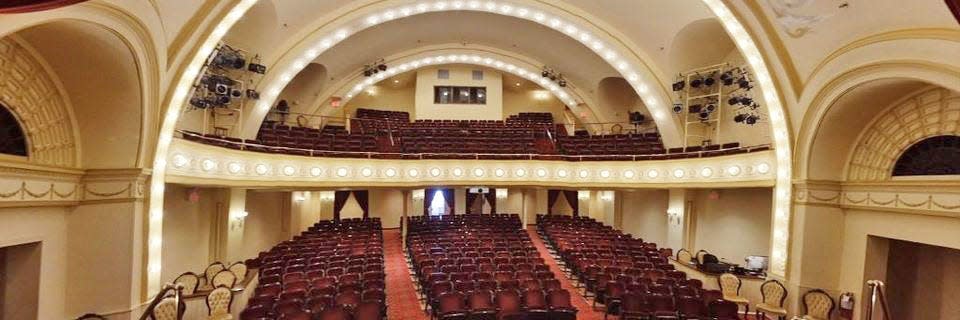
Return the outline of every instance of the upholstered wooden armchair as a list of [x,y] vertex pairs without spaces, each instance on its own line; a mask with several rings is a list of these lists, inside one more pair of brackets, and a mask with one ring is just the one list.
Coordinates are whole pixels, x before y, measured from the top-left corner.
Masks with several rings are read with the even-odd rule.
[[233,299],[233,293],[229,287],[223,286],[218,286],[207,295],[206,302],[208,309],[208,320],[227,320],[232,318],[230,311]]
[[243,281],[245,278],[247,274],[248,268],[246,264],[242,262],[235,262],[228,267],[228,269],[236,275],[237,279],[238,282]]
[[749,300],[739,295],[739,293],[742,283],[738,277],[729,273],[723,273],[718,279],[719,284],[722,293],[723,299],[745,307],[744,312],[746,315],[749,311]]
[[685,249],[679,249],[676,255],[677,262],[678,261],[684,264],[692,264],[693,257],[691,252]]
[[775,315],[781,320],[785,319],[787,315],[787,311],[783,305],[787,295],[787,290],[779,281],[772,279],[765,282],[761,285],[761,289],[762,301],[755,306],[757,319],[765,319],[766,314]]
[[818,289],[814,289],[804,294],[803,299],[804,308],[805,312],[801,319],[814,320],[829,320],[835,306],[833,300],[825,291]]
[[214,262],[207,267],[204,272],[203,276],[203,280],[197,290],[202,291],[208,291],[212,290],[215,286],[213,284],[213,279],[215,275],[226,268],[221,262]]
[[229,270],[222,270],[214,275],[211,283],[214,288],[222,286],[225,286],[229,288],[233,288],[236,284],[238,279],[234,273]]
[[195,273],[191,272],[185,272],[177,277],[173,282],[182,286],[183,285],[182,294],[187,295],[191,295],[195,293],[199,285],[200,279]]

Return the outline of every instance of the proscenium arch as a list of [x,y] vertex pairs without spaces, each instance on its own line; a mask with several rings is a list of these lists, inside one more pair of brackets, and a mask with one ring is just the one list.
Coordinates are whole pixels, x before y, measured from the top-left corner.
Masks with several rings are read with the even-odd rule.
[[[704,0],[705,4],[720,18],[724,26],[747,59],[757,78],[758,84],[765,92],[764,97],[771,118],[777,161],[777,178],[775,190],[774,215],[771,275],[786,278],[787,246],[790,238],[789,234],[791,181],[791,149],[789,128],[781,101],[781,95],[754,40],[728,6],[722,0]],[[162,239],[163,204],[166,162],[175,127],[194,80],[199,74],[206,57],[212,52],[216,44],[257,0],[239,0],[227,12],[224,17],[209,34],[200,36],[202,44],[173,83],[170,97],[161,127],[154,159],[153,174],[151,178],[148,240],[159,243]],[[148,248],[147,270],[147,292],[151,294],[159,290],[161,261],[160,248]],[[639,91],[649,107],[655,105],[665,108],[656,98],[666,90],[657,83],[655,90],[662,93],[655,96],[650,93],[651,87],[638,86]],[[279,94],[279,86],[266,93],[275,98]],[[319,53],[308,52],[315,58]],[[305,67],[309,60],[304,61],[300,61]],[[662,111],[661,117],[667,117],[666,112]],[[343,33],[343,39],[349,34]],[[342,34],[333,34],[338,38]]]
[[[456,0],[426,3],[397,5],[383,1],[367,5],[340,16],[312,31],[270,63],[270,70],[258,85],[258,90],[262,93],[261,99],[249,115],[253,118],[264,118],[285,86],[308,64],[322,53],[356,33],[385,22],[433,12],[470,11],[490,13],[542,24],[581,43],[601,57],[630,82],[652,114],[660,129],[663,142],[668,146],[679,146],[681,142],[679,127],[669,110],[670,96],[654,70],[650,69],[638,54],[625,47],[622,41],[611,36],[614,32],[602,29],[582,18],[586,14],[576,14],[564,9],[529,0],[491,1]],[[575,112],[587,111],[572,101],[562,100]]]
[[[390,76],[426,67],[447,64],[461,64],[481,66],[512,74],[531,81],[545,88],[555,87],[556,91],[550,91],[560,101],[572,99],[578,104],[592,105],[592,101],[575,87],[571,85],[565,88],[561,88],[543,79],[536,70],[541,65],[534,60],[511,53],[494,50],[490,48],[465,48],[461,45],[451,45],[433,46],[426,50],[411,50],[385,59],[386,63],[392,67],[385,72],[372,77],[364,77],[360,76],[362,69],[349,73],[355,75],[341,80],[320,94],[306,110],[312,110],[312,114],[324,114],[324,102],[335,96],[341,97],[344,104],[368,87]],[[255,137],[263,118],[252,117],[245,119],[244,130],[241,136],[246,138]]]

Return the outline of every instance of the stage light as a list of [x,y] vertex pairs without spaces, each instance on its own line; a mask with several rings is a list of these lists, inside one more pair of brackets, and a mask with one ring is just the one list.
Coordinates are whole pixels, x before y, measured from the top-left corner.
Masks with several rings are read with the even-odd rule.
[[388,67],[387,66],[387,65],[382,63],[378,65],[377,68],[380,71],[386,71]]
[[255,99],[255,100],[260,98],[260,93],[255,90],[251,89],[247,89],[246,92],[247,97],[251,99]]
[[742,98],[735,96],[733,96],[728,99],[728,104],[731,105],[735,105],[739,104],[741,100],[740,99]]
[[209,106],[207,101],[201,98],[197,97],[192,97],[189,102],[193,107],[200,109],[204,109],[208,107]]
[[561,87],[566,87],[567,85],[567,84],[566,80],[562,79],[561,79],[558,81],[558,85]]
[[709,118],[710,113],[706,112],[702,112],[698,113],[698,118],[701,120],[708,120]]
[[216,102],[215,104],[219,106],[225,105],[230,103],[230,97],[226,95],[217,95],[215,100]]
[[721,73],[720,79],[723,84],[723,85],[728,86],[732,85],[734,83],[735,79],[733,75],[732,71],[727,71],[722,74]]
[[364,70],[363,74],[365,77],[369,77],[373,75],[373,71],[369,69],[365,70]]
[[246,64],[246,60],[240,52],[231,48],[227,46],[223,46],[211,62],[212,66],[223,69],[230,68],[235,69],[239,69],[243,68]]
[[709,77],[704,78],[703,83],[705,86],[709,87],[713,86],[716,82],[716,81],[713,76],[714,75],[707,76]]
[[697,104],[689,106],[688,111],[689,109],[689,113],[699,113],[702,111],[703,107],[701,104]]
[[682,104],[674,104],[672,110],[674,113],[678,114],[682,113],[683,109],[683,108]]
[[700,88],[703,84],[703,79],[698,77],[692,80],[691,79],[690,86],[693,88]]
[[550,76],[550,72],[547,70],[543,70],[541,74],[543,78],[544,77],[545,78]]
[[757,116],[753,115],[751,115],[746,117],[745,122],[749,125],[754,125],[759,120]]
[[717,105],[713,103],[709,103],[704,107],[704,111],[711,113],[715,112],[717,109]]
[[746,119],[747,115],[743,114],[738,114],[734,116],[734,121],[737,123],[742,123]]
[[265,74],[267,67],[264,65],[256,63],[250,63],[248,66],[248,71],[260,74]]
[[754,100],[753,102],[752,98],[748,97],[741,97],[740,100],[740,102],[742,105],[749,106],[753,105]]
[[739,88],[744,89],[748,91],[752,89],[752,87],[751,82],[745,77],[743,77],[738,80],[738,84]]
[[674,83],[673,83],[672,87],[673,91],[677,92],[678,91],[682,91],[685,87],[686,83],[684,82],[686,81],[680,80]]
[[221,83],[219,83],[215,85],[214,89],[214,93],[218,94],[219,95],[225,95],[229,93],[230,89],[228,85]]
[[230,92],[230,96],[233,98],[239,98],[243,96],[243,91],[242,91],[238,89],[232,89]]

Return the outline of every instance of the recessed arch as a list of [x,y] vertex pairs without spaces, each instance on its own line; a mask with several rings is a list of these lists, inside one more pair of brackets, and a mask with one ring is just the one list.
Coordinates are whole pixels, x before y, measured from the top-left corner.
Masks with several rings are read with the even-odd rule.
[[23,129],[19,121],[11,111],[0,103],[0,154],[26,157],[28,154],[28,142]]
[[897,159],[892,172],[892,176],[916,176],[939,175],[960,175],[960,136],[956,135],[940,135],[923,139],[907,148]]
[[669,68],[673,75],[697,68],[722,63],[732,53],[737,53],[735,44],[723,28],[721,22],[715,18],[709,18],[691,22],[679,31],[671,44],[670,51],[670,63]]

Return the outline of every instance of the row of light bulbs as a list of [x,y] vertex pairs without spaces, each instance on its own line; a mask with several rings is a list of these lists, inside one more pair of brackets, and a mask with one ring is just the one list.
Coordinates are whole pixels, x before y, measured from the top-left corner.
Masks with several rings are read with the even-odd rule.
[[[560,86],[547,78],[539,77],[539,74],[517,65],[494,58],[477,55],[457,54],[436,55],[399,63],[396,67],[369,77],[352,86],[352,88],[345,96],[344,102],[348,101],[376,83],[396,74],[429,66],[453,63],[465,63],[481,65],[516,75],[537,83],[547,89],[567,106],[574,107],[578,104],[572,95]],[[394,64],[398,62],[390,62]]]
[[[491,170],[479,167],[468,170],[457,166],[446,171],[436,166],[428,169],[410,168],[403,170],[392,167],[380,169],[367,166],[358,168],[350,166],[341,166],[329,169],[330,177],[341,178],[363,177],[368,178],[376,177],[395,178],[403,175],[409,178],[429,177],[438,178],[443,177],[466,178],[468,173],[473,177],[480,178],[486,177],[488,173],[497,178],[505,178],[509,176],[522,179],[530,174],[538,178],[577,178],[586,179],[595,176],[604,179],[619,177],[626,179],[637,179],[645,177],[654,179],[671,177],[677,179],[689,178],[736,177],[745,171],[761,175],[769,173],[771,168],[767,162],[761,162],[751,166],[731,165],[719,167],[704,166],[700,168],[648,169],[644,170],[626,169],[621,170],[609,169],[575,169],[561,168],[553,170],[545,168],[495,168]],[[316,165],[308,168],[291,165],[276,166],[263,163],[253,165],[252,173],[265,177],[275,171],[271,168],[277,168],[275,175],[322,177],[329,170]],[[237,161],[227,162],[226,172],[236,175],[248,174],[247,165]],[[200,160],[199,166],[202,171],[212,173],[218,172],[220,162],[210,158]],[[172,161],[175,168],[185,169],[191,162],[189,157],[179,153],[174,155]]]

